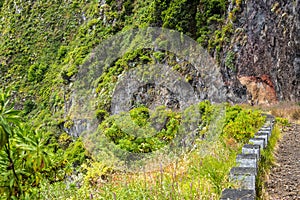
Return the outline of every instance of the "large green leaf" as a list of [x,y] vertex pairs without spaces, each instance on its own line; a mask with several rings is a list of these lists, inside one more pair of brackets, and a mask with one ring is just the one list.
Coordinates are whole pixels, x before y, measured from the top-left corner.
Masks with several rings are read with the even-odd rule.
[[15,126],[20,124],[21,120],[20,114],[19,116],[20,111],[16,110],[13,108],[13,104],[10,103],[9,94],[9,92],[3,92],[1,89],[0,92],[0,149],[7,143],[9,139],[13,134],[13,130]]

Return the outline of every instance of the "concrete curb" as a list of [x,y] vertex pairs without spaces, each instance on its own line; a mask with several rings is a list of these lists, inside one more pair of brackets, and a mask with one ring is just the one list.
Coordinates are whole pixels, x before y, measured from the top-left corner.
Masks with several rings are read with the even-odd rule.
[[255,182],[257,174],[258,168],[258,164],[260,160],[261,150],[267,148],[269,140],[271,136],[275,120],[272,115],[266,115],[266,122],[261,128],[255,135],[254,137],[249,140],[249,144],[245,144],[242,148],[242,154],[237,155],[236,162],[238,165],[238,167],[233,167],[230,171],[230,178],[231,180],[239,182],[240,186],[240,189],[234,189],[228,188],[223,191],[220,200],[256,200],[256,182]]

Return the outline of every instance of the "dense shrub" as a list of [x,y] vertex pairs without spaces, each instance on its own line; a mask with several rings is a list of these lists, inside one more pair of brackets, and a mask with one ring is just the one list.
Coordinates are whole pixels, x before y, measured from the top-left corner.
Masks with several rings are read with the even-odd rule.
[[265,117],[261,115],[261,112],[256,110],[249,110],[251,109],[246,110],[237,105],[233,106],[231,106],[227,107],[225,125],[223,131],[223,135],[228,138],[232,138],[236,140],[238,142],[247,143],[250,138],[254,136],[255,133],[259,128],[264,123]]
[[143,107],[138,107],[131,110],[128,115],[124,113],[119,115],[116,115],[109,117],[100,124],[100,129],[104,134],[108,138],[122,149],[126,150],[130,152],[141,153],[146,153],[154,151],[160,148],[172,140],[175,136],[178,130],[180,122],[180,116],[174,112],[163,107],[159,107],[156,111],[152,112],[147,108],[142,106]]

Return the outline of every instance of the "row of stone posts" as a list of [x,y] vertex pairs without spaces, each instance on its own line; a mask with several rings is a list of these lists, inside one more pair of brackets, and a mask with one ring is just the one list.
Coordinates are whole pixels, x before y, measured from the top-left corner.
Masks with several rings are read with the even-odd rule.
[[260,160],[261,150],[266,148],[270,139],[272,133],[274,122],[274,117],[270,115],[266,115],[266,121],[262,128],[256,133],[254,137],[249,140],[249,144],[245,144],[242,148],[242,154],[237,155],[236,159],[237,167],[233,167],[230,171],[230,180],[234,181],[238,183],[240,187],[239,189],[230,189],[230,188],[223,190],[221,200],[256,200],[256,178],[258,171],[258,164]]

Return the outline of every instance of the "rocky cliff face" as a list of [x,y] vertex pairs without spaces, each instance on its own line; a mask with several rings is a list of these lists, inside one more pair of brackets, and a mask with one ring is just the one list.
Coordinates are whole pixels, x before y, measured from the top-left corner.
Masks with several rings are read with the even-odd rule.
[[[273,0],[248,0],[243,2],[242,10],[238,16],[234,24],[235,32],[229,45],[223,49],[225,49],[223,65],[225,81],[233,88],[241,88],[238,82],[247,87],[248,94],[248,98],[257,104],[270,103],[283,100],[300,101],[300,0],[283,0],[279,1]],[[235,68],[231,69],[226,66],[225,62],[229,52],[234,52],[234,58],[233,60]]]

